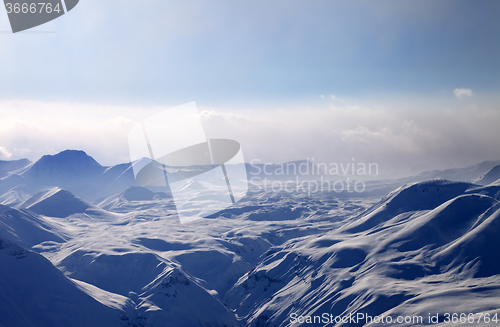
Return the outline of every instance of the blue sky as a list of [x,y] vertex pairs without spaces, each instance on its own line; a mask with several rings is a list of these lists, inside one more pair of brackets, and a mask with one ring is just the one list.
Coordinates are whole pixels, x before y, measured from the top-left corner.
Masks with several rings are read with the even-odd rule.
[[[459,87],[465,87],[481,92],[496,92],[500,84],[499,1],[212,1],[107,1],[81,0],[77,9],[59,19],[29,31],[56,31],[52,34],[1,35],[1,98],[59,101],[144,103],[161,104],[188,101],[195,97],[212,105],[236,102],[306,98],[331,93],[354,97],[405,92],[430,96]],[[0,29],[8,30],[6,15],[3,11]]]
[[[98,125],[109,119],[135,120],[166,107],[194,101],[204,110],[222,115],[240,115],[255,121],[259,116],[274,120],[285,129],[291,129],[303,120],[295,112],[321,117],[332,110],[343,115],[355,111],[344,125],[349,131],[366,129],[372,134],[392,128],[392,133],[407,120],[432,134],[451,127],[431,126],[428,121],[446,116],[446,110],[454,110],[461,121],[476,122],[467,140],[475,140],[470,145],[483,148],[481,153],[445,154],[431,165],[454,165],[500,157],[500,152],[491,148],[490,139],[499,136],[488,127],[498,115],[500,80],[500,1],[289,1],[155,1],[81,0],[75,9],[58,19],[23,33],[9,34],[7,15],[0,10],[0,88],[0,108],[11,123],[2,135],[6,158],[25,156],[35,159],[43,151],[55,151],[73,144],[53,141],[68,135],[52,132],[51,138],[30,120],[30,112],[34,110],[40,121],[62,120],[54,125],[63,126],[81,116]],[[312,146],[304,145],[302,150],[288,151],[290,135],[284,135],[280,148],[286,148],[288,152],[251,150],[250,154],[271,161],[290,160],[321,155],[305,151]],[[125,158],[126,146],[120,143],[117,155],[112,149],[87,146],[75,137],[74,147],[83,147],[106,163]],[[372,126],[364,119],[377,112],[382,117],[401,117],[395,121]],[[402,144],[381,147],[379,152],[399,156]],[[429,148],[419,144],[417,154],[425,164],[431,156]],[[346,147],[341,138],[327,138],[322,145],[336,142],[338,148]],[[28,141],[31,135],[46,142],[36,150],[31,150],[36,142]],[[302,139],[308,139],[316,128],[311,120],[311,131],[302,128]],[[457,123],[454,130],[440,137],[446,139],[465,128]],[[269,126],[264,122],[251,128],[259,133]],[[443,141],[441,149],[432,150],[439,154],[451,146]],[[357,151],[350,150],[332,159],[348,157]],[[27,143],[23,145],[19,138],[20,128],[26,128],[23,138]],[[66,123],[56,114],[62,104]],[[404,134],[412,143],[421,134]],[[12,102],[22,107],[24,113],[16,114]],[[454,89],[472,90],[459,96],[455,96]],[[250,149],[263,148],[261,144],[248,142]],[[479,112],[489,119],[469,118]],[[284,115],[297,116],[296,121],[280,118]],[[114,134],[118,140],[129,125]],[[428,114],[425,118],[414,118],[420,112]],[[364,153],[360,144],[350,146]],[[342,126],[336,126],[336,132],[342,134]],[[13,121],[25,127],[14,128]],[[242,130],[233,126],[227,130]]]

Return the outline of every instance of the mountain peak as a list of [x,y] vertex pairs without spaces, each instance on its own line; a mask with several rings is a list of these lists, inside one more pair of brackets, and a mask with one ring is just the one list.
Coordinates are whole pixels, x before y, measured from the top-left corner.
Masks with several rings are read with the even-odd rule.
[[51,187],[57,186],[67,190],[78,196],[91,200],[108,196],[129,187],[138,185],[135,180],[133,172],[130,168],[130,164],[125,164],[109,167],[102,166],[93,158],[83,151],[79,150],[66,150],[53,155],[45,155],[35,162],[21,169],[9,173],[0,184],[0,195],[19,185],[26,185],[25,192],[31,195]]
[[21,207],[36,213],[48,216],[63,218],[75,213],[81,213],[93,206],[89,203],[68,191],[58,187],[53,187],[55,188],[40,192],[29,199],[22,204]]
[[356,221],[351,225],[346,228],[351,232],[358,232],[367,230],[397,216],[402,213],[406,212],[426,210],[430,210],[454,198],[463,194],[474,185],[470,183],[436,179],[432,180],[414,183],[409,185],[405,185],[393,191],[383,198],[375,205],[361,215],[362,219]]
[[[79,150],[66,150],[54,155],[44,155],[27,170],[22,175],[29,178],[36,178],[40,181],[55,183],[54,182],[67,179],[71,180],[78,176],[94,176],[97,174],[102,174],[106,169],[90,156],[83,151]],[[65,187],[64,183],[62,186]]]
[[102,167],[98,162],[82,150],[65,150],[54,155],[45,155],[36,162],[39,163],[43,163],[48,162],[52,163],[57,162],[63,164],[71,164],[75,162],[83,163],[91,165],[95,165],[99,167]]

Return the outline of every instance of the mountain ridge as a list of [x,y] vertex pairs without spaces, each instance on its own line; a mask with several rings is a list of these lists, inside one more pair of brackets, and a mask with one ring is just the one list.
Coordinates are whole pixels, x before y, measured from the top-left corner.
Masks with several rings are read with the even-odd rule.
[[59,187],[55,187],[45,191],[39,192],[20,205],[20,209],[27,209],[35,213],[53,217],[62,218],[66,217],[72,214],[85,212],[88,208],[95,208],[93,205],[82,199],[76,196],[70,192]]
[[109,167],[102,166],[94,159],[83,151],[79,150],[66,150],[54,155],[46,155],[25,167],[22,171],[17,172],[12,172],[0,180],[0,193],[4,193],[17,186],[23,185],[25,190],[32,195],[44,190],[57,186],[67,190],[89,201],[120,191],[130,186],[137,186],[130,162]]

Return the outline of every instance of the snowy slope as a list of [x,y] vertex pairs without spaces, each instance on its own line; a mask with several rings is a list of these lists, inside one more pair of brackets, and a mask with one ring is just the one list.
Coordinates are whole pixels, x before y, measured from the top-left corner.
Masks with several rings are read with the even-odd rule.
[[25,201],[31,197],[27,192],[26,187],[24,186],[17,186],[13,188],[4,193],[5,194],[0,195],[0,204],[15,206]]
[[64,243],[67,238],[67,233],[59,226],[55,225],[33,213],[25,210],[20,210],[9,208],[6,211],[4,208],[0,208],[0,236],[5,237],[25,247],[30,248],[38,244],[45,242]]
[[145,287],[145,292],[140,297],[144,301],[137,307],[139,315],[147,316],[147,323],[152,326],[163,326],[167,320],[173,325],[180,327],[203,326],[212,326],[237,327],[239,324],[234,314],[209,292],[197,284],[195,279],[191,278],[178,268],[171,268],[164,271],[153,281]]
[[406,212],[426,210],[432,209],[449,200],[464,193],[468,189],[474,186],[473,184],[458,182],[454,182],[443,180],[434,180],[425,182],[415,183],[408,186],[404,186],[392,192],[385,197],[376,205],[362,215],[352,224],[345,227],[350,231],[357,232],[371,228],[401,213]]
[[[429,210],[415,211],[411,206],[404,208],[414,190],[443,188],[443,182],[428,182],[400,190],[367,212],[368,217],[382,207],[394,208],[397,203],[403,209],[394,211],[386,210],[384,219],[378,220],[367,226],[365,217],[360,217],[363,223],[354,222],[353,226],[365,226],[353,232],[351,228],[330,232],[320,238],[314,237],[295,241],[268,253],[260,264],[240,279],[226,295],[225,302],[247,321],[250,326],[290,326],[289,314],[308,315],[327,313],[335,316],[359,312],[373,316],[387,313],[400,305],[411,312],[445,312],[456,308],[453,303],[463,303],[462,309],[468,311],[462,297],[468,287],[490,299],[474,304],[475,312],[500,311],[498,292],[494,289],[500,289],[500,261],[497,238],[500,228],[498,221],[500,206],[497,200],[488,196],[473,193],[454,197],[440,205],[445,196],[439,200],[433,199],[437,194],[428,193],[420,198]],[[415,300],[433,292],[451,300],[428,310],[430,299],[422,302]],[[450,186],[444,193],[453,192],[453,187],[464,188],[459,184]],[[462,291],[452,292],[448,290],[460,287]],[[337,325],[363,326],[363,323]],[[413,307],[405,306],[413,300]],[[435,206],[431,211],[430,204]]]
[[170,200],[166,202],[171,202],[171,196],[163,192],[153,192],[146,188],[138,186],[132,186],[123,191],[109,196],[103,199],[96,200],[94,203],[101,208],[107,210],[119,211],[120,208],[125,207],[130,211],[131,206],[140,207],[151,207],[151,205],[159,205],[165,198]]
[[497,165],[490,170],[485,174],[476,180],[475,181],[476,184],[485,185],[491,184],[496,182],[500,180],[500,165]]
[[74,326],[118,326],[124,327],[128,318],[125,314],[125,306],[119,310],[103,305],[87,294],[77,284],[66,277],[46,259],[37,253],[27,250],[4,238],[0,238],[0,326],[19,326],[28,327],[57,326],[61,327]]
[[[239,326],[233,313],[224,306],[212,289],[203,287],[204,281],[184,272],[175,261],[164,258],[157,254],[140,250],[136,247],[127,247],[123,245],[122,249],[103,253],[98,253],[94,250],[79,250],[72,253],[60,261],[58,265],[68,276],[95,286],[107,292],[127,298],[134,304],[135,309],[132,315],[133,320],[150,326],[163,326],[165,321],[169,321],[176,326]],[[154,247],[150,241],[141,243]],[[205,255],[208,261],[213,256]]]
[[87,209],[95,207],[93,205],[65,190],[57,187],[44,191],[38,193],[20,205],[20,208],[29,210],[38,214],[54,217],[62,218],[77,213],[84,213]]

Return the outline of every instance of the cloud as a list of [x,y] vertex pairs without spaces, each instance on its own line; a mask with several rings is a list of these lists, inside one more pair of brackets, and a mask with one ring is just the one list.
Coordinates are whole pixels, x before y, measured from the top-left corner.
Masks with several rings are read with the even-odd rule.
[[335,95],[330,95],[330,99],[331,98],[334,100],[341,101],[339,102],[344,102],[346,101],[341,98],[334,96]]
[[458,88],[454,89],[454,94],[457,98],[461,98],[465,96],[469,96],[468,97],[472,96],[472,90],[470,89],[461,88]]
[[11,160],[25,158],[36,160],[46,154],[54,154],[67,149],[76,149],[85,151],[103,165],[110,165],[130,161],[128,153],[128,133],[135,123],[154,113],[167,108],[146,108],[140,109],[129,107],[60,103],[49,103],[33,101],[0,101],[0,112],[2,116],[0,123],[0,157]]
[[1,146],[0,147],[0,159],[8,159],[12,157],[12,153],[8,151],[5,147]]
[[465,104],[449,109],[449,103],[407,100],[381,105],[360,105],[356,106],[340,105],[327,108],[290,106],[285,109],[267,108],[263,110],[238,110],[238,118],[228,114],[221,114],[222,109],[205,112],[203,121],[208,138],[231,138],[241,143],[247,163],[256,158],[263,162],[282,162],[314,157],[317,162],[350,162],[353,157],[358,162],[377,162],[382,173],[407,172],[415,165],[424,164],[433,168],[463,167],[486,160],[500,160],[500,150],[496,142],[500,137],[500,131],[496,126],[496,121],[500,120],[500,113],[493,104],[470,108]]
[[[445,103],[427,100],[405,99],[386,103],[347,105],[339,102],[335,105],[303,103],[282,103],[279,108],[274,104],[263,105],[258,109],[251,107],[199,107],[207,138],[231,138],[241,144],[246,162],[256,159],[266,162],[283,162],[308,158],[314,158],[316,162],[351,162],[353,157],[357,162],[378,163],[381,174],[407,171],[415,165],[425,164],[434,168],[445,168],[470,165],[486,160],[500,160],[500,150],[497,143],[500,133],[496,122],[500,121],[500,113],[497,109],[498,100],[481,104],[454,103],[452,109],[448,98]],[[128,133],[135,123],[169,107],[128,107],[59,103],[27,102],[0,102],[0,158],[18,159],[26,157],[34,161],[45,154],[53,154],[66,149],[82,149],[103,165],[110,165],[129,161],[128,144]]]

